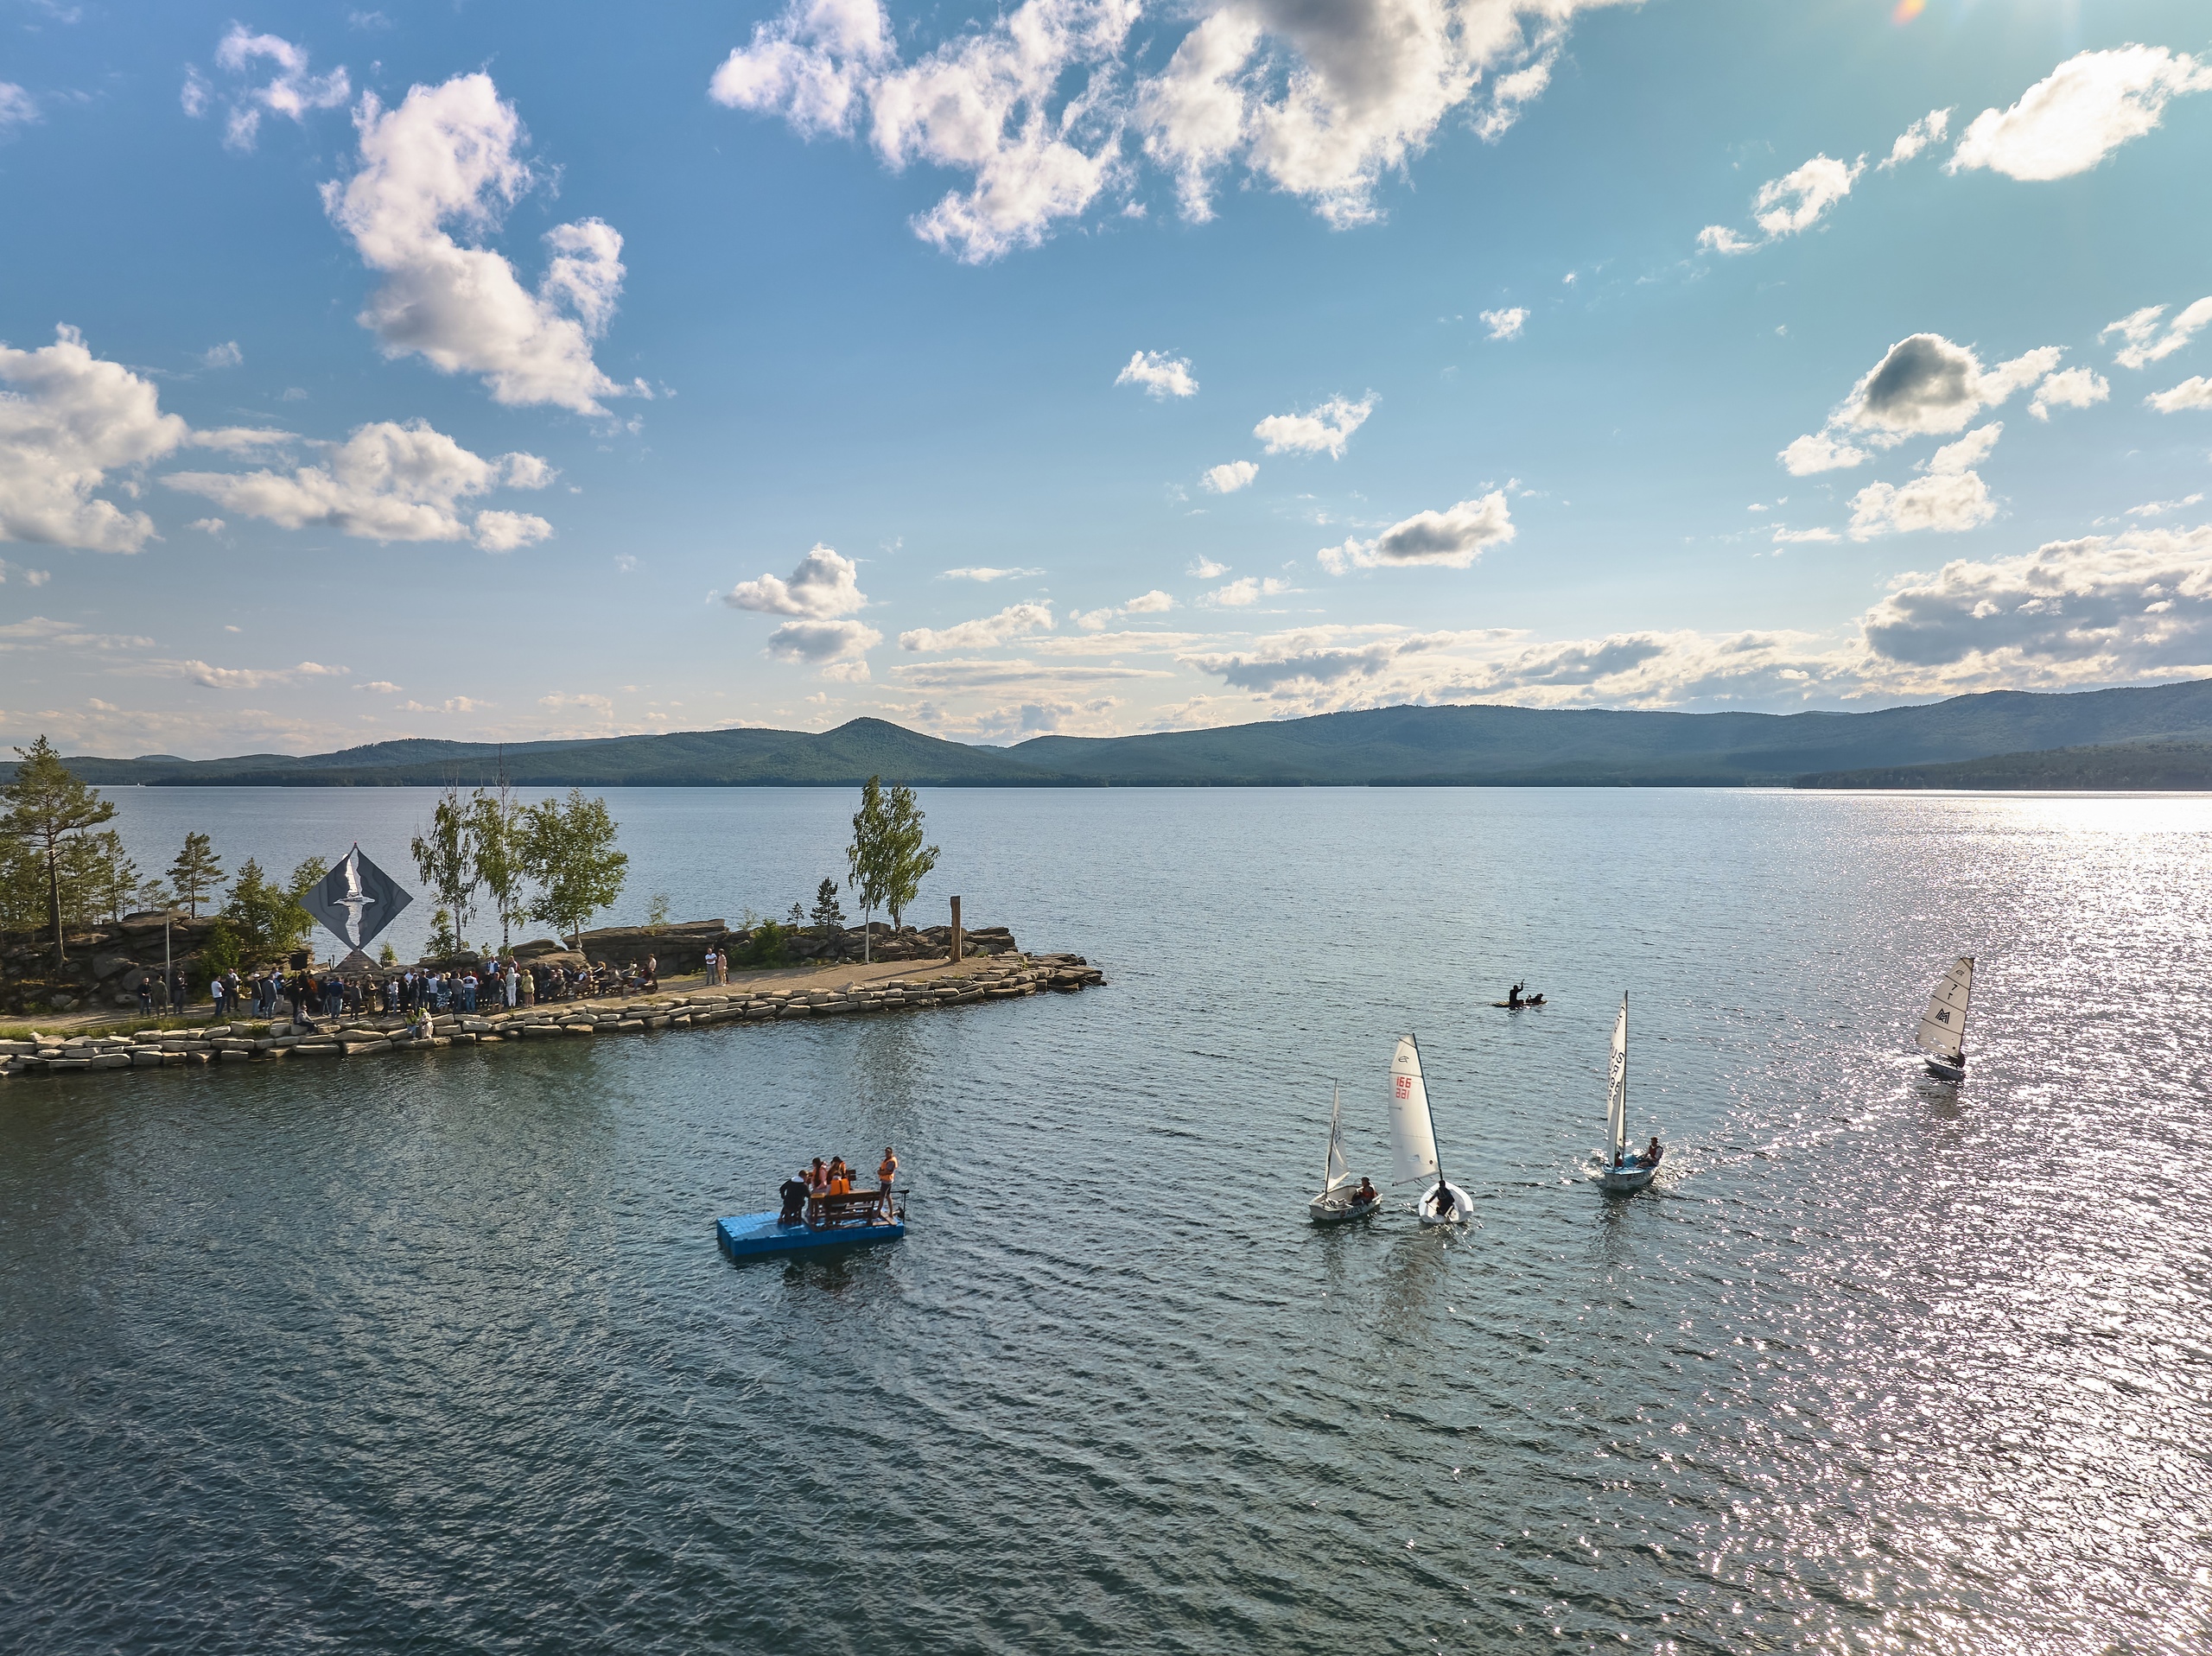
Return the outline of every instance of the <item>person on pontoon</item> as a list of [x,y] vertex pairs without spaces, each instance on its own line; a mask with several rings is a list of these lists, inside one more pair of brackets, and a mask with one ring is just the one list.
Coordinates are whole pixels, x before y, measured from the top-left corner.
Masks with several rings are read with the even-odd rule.
[[1509,1008],[1518,1008],[1522,1003],[1522,994],[1523,986],[1517,982],[1510,987],[1507,1005]]
[[893,1215],[893,1188],[899,1168],[899,1162],[893,1147],[887,1145],[882,1160],[878,1165],[878,1221],[888,1223]]
[[782,1205],[778,1221],[779,1226],[791,1226],[802,1222],[804,1205],[810,1193],[806,1170],[803,1169],[799,1173],[785,1180],[778,1189]]
[[1663,1155],[1663,1149],[1656,1134],[1650,1139],[1647,1149],[1637,1159],[1637,1166],[1643,1169],[1654,1169],[1658,1165]]

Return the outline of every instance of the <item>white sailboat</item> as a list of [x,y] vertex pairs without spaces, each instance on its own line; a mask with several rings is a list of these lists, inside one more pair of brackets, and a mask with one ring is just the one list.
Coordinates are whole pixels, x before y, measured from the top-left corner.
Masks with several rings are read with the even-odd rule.
[[1465,1190],[1447,1182],[1441,1172],[1417,1041],[1410,1033],[1398,1039],[1391,1066],[1391,1122],[1394,1163],[1393,1186],[1417,1183],[1424,1187],[1415,1210],[1422,1224],[1439,1225],[1470,1222],[1472,1203]]
[[1961,956],[1939,983],[1930,999],[1916,1034],[1917,1044],[1926,1050],[1925,1067],[1937,1078],[1952,1082],[1963,1081],[1966,1072],[1964,1040],[1976,957]]
[[1647,1188],[1656,1173],[1657,1162],[1646,1165],[1627,1152],[1627,1042],[1628,999],[1624,991],[1611,1037],[1607,1107],[1610,1147],[1600,1182],[1607,1193],[1631,1193]]
[[1350,1177],[1341,1138],[1341,1096],[1339,1086],[1333,1097],[1331,1127],[1325,1164],[1325,1182],[1321,1192],[1309,1202],[1309,1215],[1318,1223],[1335,1223],[1366,1216],[1378,1209],[1382,1196],[1363,1178],[1356,1183]]

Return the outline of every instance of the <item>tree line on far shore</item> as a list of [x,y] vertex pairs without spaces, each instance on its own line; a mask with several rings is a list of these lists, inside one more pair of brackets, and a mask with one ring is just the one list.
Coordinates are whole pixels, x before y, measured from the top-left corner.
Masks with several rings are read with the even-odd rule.
[[[162,878],[143,876],[110,827],[116,806],[73,774],[43,734],[19,754],[15,777],[0,790],[0,930],[48,934],[57,964],[65,960],[66,930],[118,921],[129,912],[179,909],[195,917],[222,898],[201,952],[204,968],[213,973],[274,962],[302,948],[315,926],[304,901],[330,872],[327,860],[310,856],[283,879],[272,878],[251,857],[238,866],[225,894],[223,864],[209,834],[192,831]],[[429,953],[434,958],[461,952],[473,920],[497,919],[501,955],[510,951],[515,925],[538,920],[573,940],[620,897],[629,865],[607,802],[573,788],[566,796],[526,805],[503,783],[493,790],[447,788],[409,849],[435,906]],[[923,815],[912,789],[868,778],[847,849],[848,885],[867,921],[887,910],[896,930],[940,853],[924,841]],[[781,958],[784,938],[810,923],[823,936],[844,925],[836,879],[823,878],[810,913],[796,902],[785,922],[747,923],[762,963]],[[647,924],[667,923],[667,899],[656,897]]]

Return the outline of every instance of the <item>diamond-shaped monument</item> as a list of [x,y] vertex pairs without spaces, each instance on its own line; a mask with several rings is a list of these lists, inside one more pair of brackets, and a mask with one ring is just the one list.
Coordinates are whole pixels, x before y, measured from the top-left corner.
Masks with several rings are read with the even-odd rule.
[[359,951],[373,941],[414,899],[358,847],[357,843],[303,898],[303,906],[340,942]]

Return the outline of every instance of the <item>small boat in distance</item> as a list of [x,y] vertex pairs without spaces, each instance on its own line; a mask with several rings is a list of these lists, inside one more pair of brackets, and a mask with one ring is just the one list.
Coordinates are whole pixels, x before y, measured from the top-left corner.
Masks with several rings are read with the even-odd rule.
[[1416,1208],[1417,1218],[1425,1225],[1466,1224],[1471,1218],[1471,1200],[1464,1190],[1446,1181],[1441,1171],[1417,1040],[1409,1033],[1398,1040],[1392,1063],[1391,1117],[1395,1187],[1418,1183],[1425,1187]]
[[1657,1168],[1656,1152],[1633,1158],[1627,1155],[1627,1031],[1628,997],[1624,991],[1611,1036],[1607,1107],[1610,1145],[1607,1161],[1600,1177],[1603,1188],[1608,1194],[1626,1194],[1642,1190],[1649,1185]]
[[1966,1070],[1964,1040],[1975,963],[1974,956],[1961,956],[1936,987],[1919,1026],[1916,1043],[1927,1054],[1924,1062],[1929,1073],[1941,1080],[1955,1082],[1964,1080]]
[[1382,1196],[1364,1177],[1354,1184],[1350,1176],[1341,1139],[1341,1096],[1339,1085],[1332,1096],[1332,1122],[1325,1164],[1325,1183],[1321,1192],[1309,1202],[1309,1215],[1316,1223],[1337,1223],[1368,1216],[1380,1206]]
[[1523,994],[1525,982],[1517,982],[1510,987],[1507,999],[1491,1003],[1494,1007],[1516,1010],[1530,1007],[1539,1007],[1546,1005],[1545,997],[1541,993],[1530,996]]

